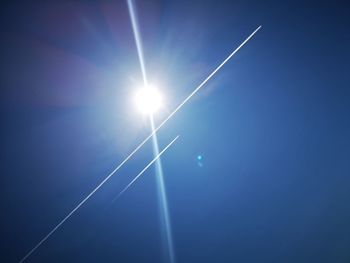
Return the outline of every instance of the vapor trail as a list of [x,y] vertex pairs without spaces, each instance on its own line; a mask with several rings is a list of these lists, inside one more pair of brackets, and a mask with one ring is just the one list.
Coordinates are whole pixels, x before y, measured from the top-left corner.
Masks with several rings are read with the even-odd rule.
[[210,78],[212,78],[219,69],[236,53],[251,39],[262,26],[260,26],[252,32],[228,57],[203,81],[175,110],[156,128],[152,131],[150,135],[145,138],[121,163],[84,199],[61,221],[31,250],[18,262],[22,263],[39,247],[67,220],[103,185],[105,183],[141,148],[165,123],[195,94],[207,83]]
[[111,176],[115,174],[136,152],[141,146],[137,148],[109,174],[96,188],[79,203],[67,216],[63,219],[45,236],[33,249],[28,252],[24,258],[23,257],[21,261],[18,261],[21,263],[25,261],[32,253],[50,237],[63,223],[67,220],[95,193],[105,182],[111,178]]
[[[28,252],[24,258],[20,261],[20,263],[25,261],[30,255],[56,231],[59,227],[83,205],[100,187],[128,160],[128,157],[98,185],[87,197],[83,200],[58,224],[39,242],[32,250]],[[152,161],[136,176],[132,182],[128,184],[128,186],[116,197],[118,197],[130,187],[152,164],[179,138],[179,135],[173,139]],[[128,155],[130,156],[129,159],[132,155]]]
[[139,173],[125,188],[121,191],[113,201],[120,197],[139,177],[155,162],[156,162],[165,151],[179,138],[179,135],[178,135],[160,152],[156,155],[148,165],[141,171]]
[[222,68],[232,56],[236,54],[250,39],[256,34],[258,30],[260,30],[262,26],[261,25],[256,29],[228,56],[211,74],[198,86],[197,87],[184,101],[178,105],[176,109],[172,111],[164,121],[156,128],[155,128],[149,136],[145,138],[143,142],[134,150],[132,154],[133,154],[140,148],[158,131],[175,113],[182,108],[182,106],[198,92],[215,74],[218,70]]

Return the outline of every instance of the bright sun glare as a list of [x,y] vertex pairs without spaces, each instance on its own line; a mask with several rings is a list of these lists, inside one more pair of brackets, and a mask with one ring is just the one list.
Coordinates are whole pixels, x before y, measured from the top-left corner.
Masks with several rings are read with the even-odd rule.
[[162,98],[159,92],[156,88],[151,86],[147,86],[138,90],[136,93],[135,99],[136,105],[137,106],[139,111],[144,114],[152,114],[156,112],[162,105]]

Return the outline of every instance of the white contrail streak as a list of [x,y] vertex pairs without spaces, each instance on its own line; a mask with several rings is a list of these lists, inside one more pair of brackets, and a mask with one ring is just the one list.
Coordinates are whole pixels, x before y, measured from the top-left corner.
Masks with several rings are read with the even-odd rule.
[[[30,255],[56,231],[62,224],[80,208],[99,188],[127,161],[128,157],[98,185],[93,191],[74,208],[64,219],[60,221],[60,223],[55,226],[31,251],[30,250],[27,254],[20,262],[20,263],[25,261]],[[130,187],[137,179],[139,177],[161,156],[179,137],[179,135],[169,143],[152,161],[138,174],[135,178],[118,196],[118,197]],[[132,155],[128,155],[130,156],[129,159]]]
[[158,131],[175,113],[189,100],[210,80],[215,74],[218,70],[222,68],[232,56],[236,54],[250,39],[256,34],[258,30],[260,30],[262,26],[261,25],[256,29],[228,56],[211,74],[198,86],[197,87],[184,101],[178,105],[176,109],[169,115],[168,116],[158,127],[154,129],[150,135],[136,148],[132,154],[134,153],[140,148]]
[[136,44],[137,50],[138,55],[140,63],[142,73],[144,84],[147,85],[147,78],[144,60],[141,39],[139,32],[139,30],[137,20],[137,16],[136,16],[134,7],[133,2],[132,0],[127,0],[127,3],[130,17],[133,30],[133,32]]
[[226,62],[242,48],[256,33],[262,26],[260,24],[260,26],[252,32],[234,51],[217,67],[201,84],[174,110],[155,130],[154,128],[153,132],[144,140],[143,144],[145,142],[155,134],[171,117],[190,99],[214,76],[217,71],[223,67]]
[[41,245],[67,220],[96,192],[105,182],[111,178],[111,176],[117,172],[132,156],[140,147],[138,147],[111,172],[95,189],[78,204],[67,216],[63,219],[45,236],[33,249],[28,252],[24,258],[23,257],[21,261],[18,262],[22,263]]
[[120,197],[139,177],[155,162],[156,162],[165,151],[179,138],[179,135],[178,135],[160,152],[156,155],[152,161],[141,171],[139,173],[125,188],[121,191],[113,201]]
[[22,263],[43,243],[71,216],[107,181],[135,154],[163,125],[187,102],[193,95],[197,93],[220,68],[236,53],[251,39],[262,26],[260,26],[244,40],[225,60],[205,79],[186,99],[162,122],[159,126],[152,131],[150,135],[143,140],[115,169],[84,199],[57,225],[31,250],[27,253],[25,257],[19,262]]

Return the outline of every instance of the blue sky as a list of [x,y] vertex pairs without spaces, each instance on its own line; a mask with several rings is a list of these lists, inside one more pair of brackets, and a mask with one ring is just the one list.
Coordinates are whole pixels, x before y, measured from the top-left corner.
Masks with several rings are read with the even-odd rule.
[[[164,93],[167,105],[156,117],[158,124],[234,49],[259,25],[264,26],[215,77],[159,131],[159,145],[163,149],[177,134],[182,136],[162,157],[177,262],[349,262],[350,229],[349,188],[350,125],[349,118],[349,53],[348,8],[345,1],[265,1],[135,1],[143,43],[148,76]],[[17,262],[73,208],[150,133],[149,123],[136,112],[131,102],[133,92],[142,80],[127,7],[124,1],[85,1],[46,3],[35,2],[25,4],[10,3],[1,7],[1,81],[0,112],[2,119],[0,159],[1,262]],[[116,202],[111,201],[152,158],[152,145],[149,143],[29,258],[27,262],[164,262],[155,181],[155,171],[153,166]]]

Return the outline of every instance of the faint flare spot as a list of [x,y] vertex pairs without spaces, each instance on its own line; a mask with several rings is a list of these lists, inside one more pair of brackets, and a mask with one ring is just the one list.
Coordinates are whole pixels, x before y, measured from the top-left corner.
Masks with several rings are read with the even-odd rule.
[[197,164],[199,167],[203,167],[203,156],[202,155],[198,155],[196,159],[197,159]]

